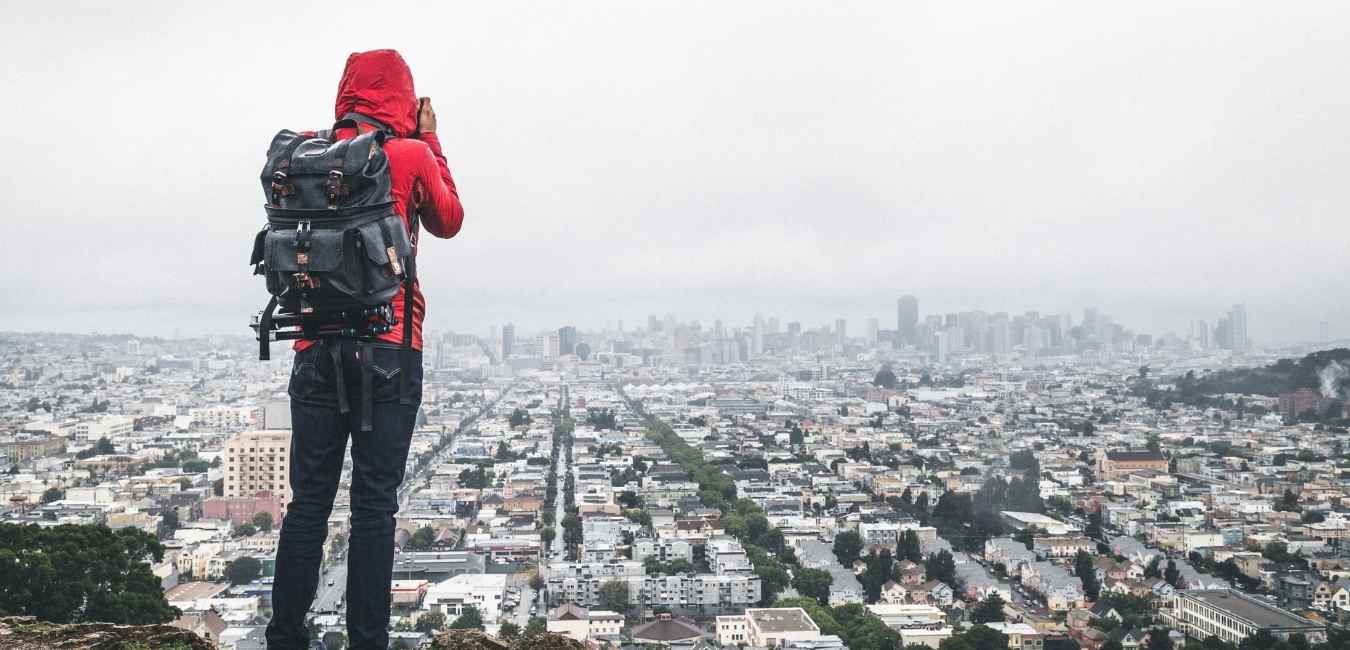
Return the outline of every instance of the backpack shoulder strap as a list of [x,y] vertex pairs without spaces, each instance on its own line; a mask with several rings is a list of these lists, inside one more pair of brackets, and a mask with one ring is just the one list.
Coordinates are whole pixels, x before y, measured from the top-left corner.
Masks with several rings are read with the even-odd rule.
[[409,222],[410,254],[405,266],[403,316],[402,356],[403,368],[399,391],[401,405],[411,405],[411,396],[408,378],[410,365],[413,361],[413,301],[416,278],[416,268],[417,238],[423,199],[421,185],[415,182],[412,194],[412,205],[408,216]]
[[385,133],[387,137],[392,138],[397,137],[392,128],[380,121],[365,115],[354,112],[350,112],[343,115],[337,123],[348,122],[363,123]]

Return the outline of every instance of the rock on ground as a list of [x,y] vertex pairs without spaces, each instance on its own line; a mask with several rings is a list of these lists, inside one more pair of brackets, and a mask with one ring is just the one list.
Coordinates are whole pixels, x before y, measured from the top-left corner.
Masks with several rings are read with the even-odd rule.
[[214,650],[215,646],[190,631],[168,625],[124,625],[109,623],[58,624],[40,621],[31,616],[0,617],[0,648],[7,650]]
[[556,634],[545,634],[533,637],[519,639],[514,642],[509,642],[492,637],[482,632],[473,630],[447,630],[437,634],[433,639],[432,646],[433,650],[586,650],[584,645],[572,639]]

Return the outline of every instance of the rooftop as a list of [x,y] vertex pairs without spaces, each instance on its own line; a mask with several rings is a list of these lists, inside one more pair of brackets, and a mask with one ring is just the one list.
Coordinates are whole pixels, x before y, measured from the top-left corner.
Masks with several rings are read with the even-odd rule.
[[762,632],[818,631],[818,627],[802,608],[785,608],[755,609],[746,609],[746,615]]
[[1187,590],[1179,593],[1184,597],[1195,599],[1235,617],[1243,619],[1259,627],[1266,628],[1296,628],[1307,627],[1322,628],[1319,624],[1236,591],[1228,590]]

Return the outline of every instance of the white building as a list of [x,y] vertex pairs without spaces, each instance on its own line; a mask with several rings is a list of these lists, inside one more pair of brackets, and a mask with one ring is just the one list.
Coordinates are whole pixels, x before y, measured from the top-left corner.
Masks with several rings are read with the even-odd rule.
[[1161,611],[1164,623],[1182,631],[1189,637],[1199,639],[1215,636],[1230,644],[1237,644],[1247,637],[1262,630],[1279,639],[1286,639],[1295,634],[1304,634],[1309,642],[1315,644],[1324,642],[1326,638],[1326,627],[1235,590],[1184,590],[1175,592],[1171,599],[1171,607]]
[[134,418],[129,416],[113,415],[104,415],[92,420],[78,422],[73,428],[74,440],[79,443],[85,443],[98,440],[105,437],[111,440],[117,437],[132,434],[134,425]]
[[450,621],[459,616],[466,605],[476,607],[485,621],[492,621],[501,615],[501,608],[506,589],[507,574],[460,574],[433,585],[428,589],[423,605],[423,609],[441,613]]
[[771,648],[797,641],[814,641],[820,638],[819,627],[802,608],[774,608],[760,609],[750,608],[743,615],[717,616],[717,642],[724,646],[742,645]]

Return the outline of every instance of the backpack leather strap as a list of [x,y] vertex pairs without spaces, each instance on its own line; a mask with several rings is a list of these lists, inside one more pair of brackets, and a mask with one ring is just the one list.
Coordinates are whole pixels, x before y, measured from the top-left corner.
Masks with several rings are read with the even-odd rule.
[[416,270],[417,237],[422,205],[422,188],[420,184],[414,183],[412,198],[413,205],[409,215],[410,233],[410,254],[405,265],[403,323],[403,344],[401,353],[403,370],[400,380],[400,405],[412,405],[408,378],[413,357],[412,353],[413,333],[413,305]]

